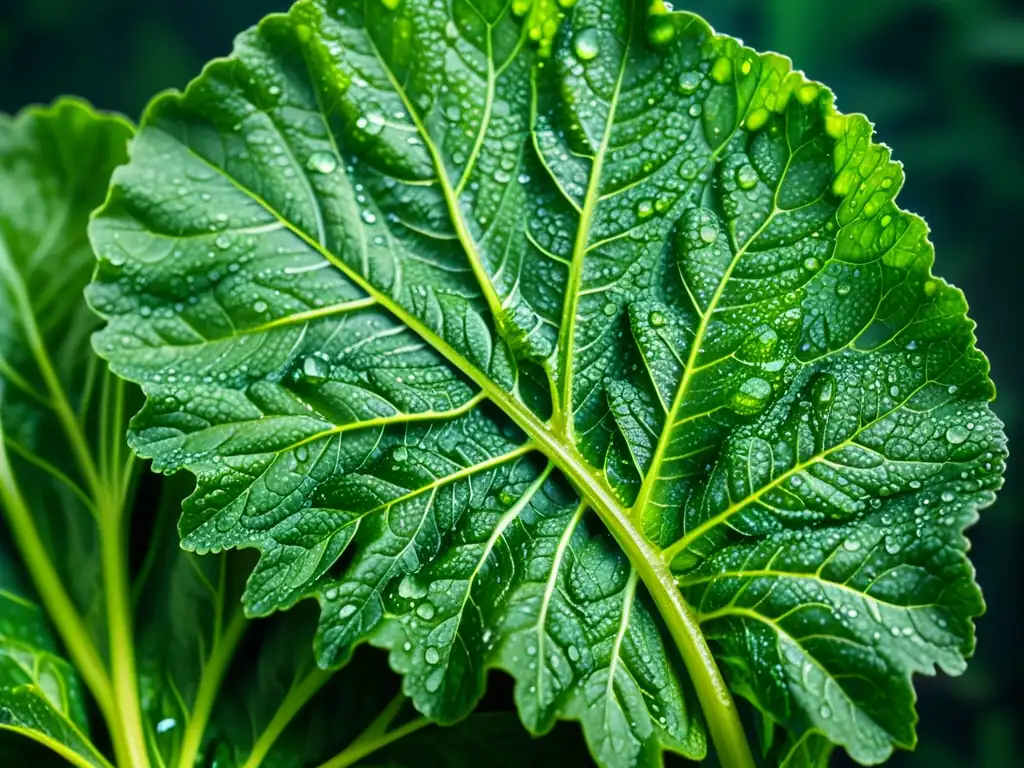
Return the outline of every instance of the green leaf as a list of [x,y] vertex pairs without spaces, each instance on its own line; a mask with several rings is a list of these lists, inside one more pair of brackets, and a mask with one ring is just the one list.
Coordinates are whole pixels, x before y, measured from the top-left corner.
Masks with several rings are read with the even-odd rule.
[[5,588],[0,590],[0,730],[17,733],[43,744],[75,765],[109,768],[109,764],[89,740],[83,693],[76,673],[69,663],[57,653],[56,645],[41,611],[32,603]]
[[692,16],[624,0],[498,4],[305,0],[240,36],[232,57],[211,63],[186,91],[155,100],[90,234],[101,262],[89,299],[108,324],[94,342],[116,373],[142,385],[149,400],[133,424],[132,446],[161,472],[191,471],[199,480],[180,521],[184,546],[198,553],[254,547],[261,555],[242,601],[248,614],[261,616],[312,596],[323,609],[316,644],[321,665],[343,664],[361,641],[384,647],[418,709],[445,724],[469,715],[482,695],[489,667],[512,673],[519,713],[530,731],[545,733],[559,719],[580,719],[592,755],[604,766],[659,765],[665,749],[700,760],[706,741],[693,690],[723,765],[753,765],[727,684],[799,739],[827,739],[867,764],[914,744],[913,672],[960,672],[973,648],[972,618],[984,610],[961,535],[1000,485],[1006,441],[988,403],[995,395],[961,293],[930,274],[934,256],[924,222],[895,205],[904,176],[865,118],[836,113],[832,94],[774,54],[758,54]]
[[[15,504],[29,515],[41,547],[46,550],[97,648],[107,645],[93,482],[82,469],[81,458],[91,462],[108,430],[116,431],[116,425],[102,423],[100,400],[105,368],[91,351],[88,338],[97,325],[82,296],[96,264],[86,233],[89,215],[102,201],[113,168],[126,160],[131,127],[121,118],[100,114],[78,100],[61,99],[48,107],[29,107],[13,118],[0,115],[0,471],[0,496],[6,513],[13,516]],[[12,525],[13,533],[24,541],[23,525]],[[76,437],[66,437],[69,425]]]

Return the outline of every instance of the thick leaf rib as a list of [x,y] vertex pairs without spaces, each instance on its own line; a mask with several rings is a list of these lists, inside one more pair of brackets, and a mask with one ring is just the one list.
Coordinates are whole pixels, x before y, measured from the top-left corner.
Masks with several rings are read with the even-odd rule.
[[155,100],[90,234],[101,262],[89,299],[108,322],[95,344],[117,373],[141,384],[149,400],[133,424],[132,445],[161,471],[190,470],[200,480],[180,522],[185,546],[199,552],[251,546],[261,554],[242,601],[249,614],[265,614],[314,597],[323,609],[316,645],[322,665],[343,663],[361,641],[384,647],[418,709],[444,723],[466,716],[480,699],[488,667],[511,672],[523,723],[543,733],[559,718],[579,719],[601,765],[658,765],[664,749],[699,758],[705,739],[679,671],[685,662],[724,763],[747,765],[732,702],[705,644],[709,639],[731,686],[793,735],[792,765],[824,759],[829,740],[867,764],[914,743],[912,673],[962,670],[982,606],[961,535],[999,486],[1006,441],[987,404],[995,394],[961,293],[930,274],[934,256],[924,223],[893,202],[904,177],[863,117],[837,114],[831,94],[778,56],[757,54],[689,15],[616,0],[582,0],[563,12],[544,4],[303,2],[240,36],[232,57],[214,62],[185,91]]

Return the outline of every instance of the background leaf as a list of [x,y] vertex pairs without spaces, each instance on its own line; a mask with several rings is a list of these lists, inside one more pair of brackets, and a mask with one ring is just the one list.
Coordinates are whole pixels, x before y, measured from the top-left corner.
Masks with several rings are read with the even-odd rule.
[[105,183],[115,166],[125,161],[131,127],[119,117],[100,115],[83,102],[65,98],[48,107],[26,109],[15,118],[0,117],[0,439],[19,490],[43,542],[98,648],[105,648],[106,640],[94,498],[76,460],[74,442],[53,437],[63,433],[52,384],[61,389],[67,400],[65,414],[71,421],[80,420],[92,443],[81,448],[88,453],[101,442],[100,406],[105,369],[90,351],[89,334],[97,327],[81,295],[95,265],[86,234],[87,217],[104,199]]

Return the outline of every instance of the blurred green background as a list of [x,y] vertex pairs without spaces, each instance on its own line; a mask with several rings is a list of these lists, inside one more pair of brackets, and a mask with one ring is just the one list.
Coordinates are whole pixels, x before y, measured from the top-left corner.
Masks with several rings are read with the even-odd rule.
[[[965,289],[979,328],[980,347],[989,354],[1000,394],[997,410],[1006,423],[1012,446],[1020,445],[1024,384],[1021,365],[1024,260],[1024,3],[1000,0],[682,0],[676,7],[701,13],[719,30],[739,36],[754,47],[784,52],[812,77],[831,85],[843,110],[865,112],[875,121],[880,136],[907,166],[908,181],[900,202],[930,221],[938,253],[937,273]],[[98,106],[137,117],[149,97],[161,89],[183,86],[212,57],[229,53],[232,36],[270,11],[285,10],[289,0],[4,0],[0,20],[0,110],[8,112],[67,93],[82,95]],[[963,678],[920,678],[920,745],[916,753],[897,755],[890,764],[903,767],[994,768],[1023,764],[1020,709],[1023,647],[1018,630],[1018,554],[1022,549],[1020,516],[1022,466],[1019,454],[1011,459],[1005,491],[972,532],[973,557],[990,609],[978,625],[979,652]]]

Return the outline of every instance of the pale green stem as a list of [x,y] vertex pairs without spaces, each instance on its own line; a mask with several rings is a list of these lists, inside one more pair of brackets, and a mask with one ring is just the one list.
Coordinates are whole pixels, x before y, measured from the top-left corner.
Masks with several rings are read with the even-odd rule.
[[408,699],[404,693],[399,692],[381,711],[377,716],[364,730],[356,739],[357,742],[376,738],[384,734]]
[[[72,408],[46,348],[24,283],[0,240],[0,267],[5,267],[25,337],[50,395],[50,404],[62,428],[97,509],[102,575],[109,633],[111,674],[109,678],[96,655],[107,689],[96,687],[99,671],[90,668],[92,660],[85,658],[87,666],[81,670],[105,717],[119,764],[133,768],[149,768],[150,764],[143,730],[135,667],[133,625],[129,585],[123,491],[119,477],[107,484],[97,467],[77,413]],[[22,527],[22,551],[48,609],[53,602],[63,615],[54,622],[76,619],[81,631],[73,630],[71,640],[65,639],[69,654],[77,665],[81,652],[76,647],[88,636],[59,578],[32,523],[32,515],[23,501],[12,505]],[[123,414],[117,414],[114,430],[116,441],[124,440],[121,428]],[[100,455],[105,454],[105,433],[99,440]],[[101,419],[101,429],[109,423],[108,419]],[[7,474],[14,478],[7,464]]]
[[391,731],[369,739],[358,738],[348,747],[336,756],[322,764],[318,768],[347,768],[367,756],[395,742],[404,737],[432,724],[429,719],[422,717],[400,726]]
[[104,505],[100,528],[101,562],[110,646],[110,659],[114,696],[120,719],[113,731],[112,737],[123,741],[130,768],[148,768],[150,764],[147,750],[137,685],[138,681],[135,662],[132,602],[128,574],[126,535],[127,522],[120,502],[115,500]]
[[296,685],[291,688],[271,720],[254,745],[252,751],[242,768],[259,768],[280,736],[298,713],[321,688],[330,680],[334,673],[316,668],[308,674]]
[[227,625],[222,635],[216,643],[203,670],[190,717],[183,736],[178,764],[182,768],[191,768],[195,765],[202,742],[215,702],[228,667],[248,624],[243,612],[239,609],[235,613]]
[[61,638],[68,654],[97,703],[106,721],[116,725],[116,713],[111,685],[104,665],[78,611],[67,592],[39,534],[31,511],[26,504],[13,474],[3,439],[0,439],[0,496],[13,537],[41,601]]

